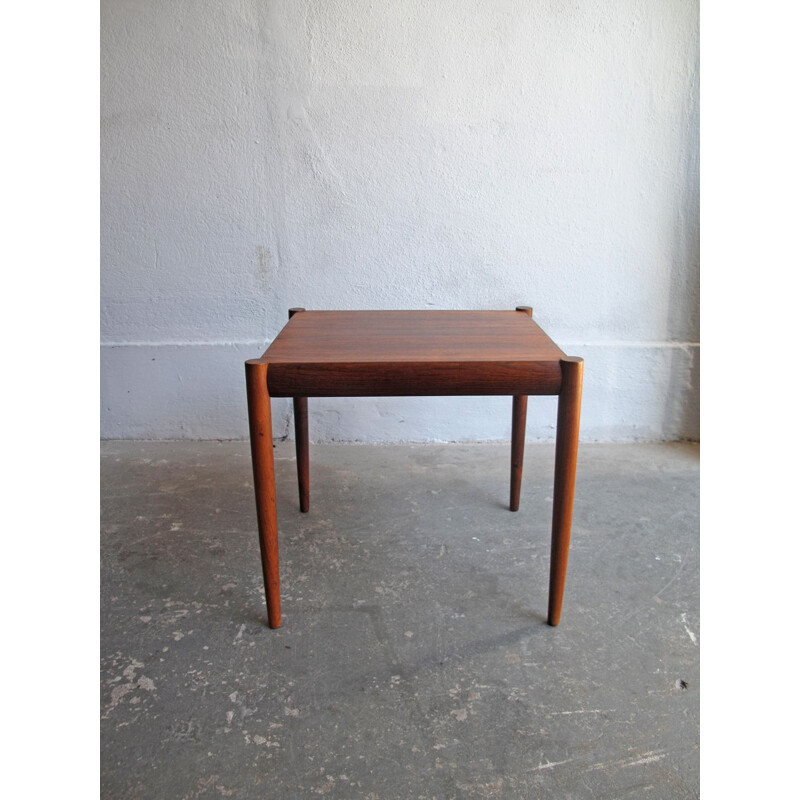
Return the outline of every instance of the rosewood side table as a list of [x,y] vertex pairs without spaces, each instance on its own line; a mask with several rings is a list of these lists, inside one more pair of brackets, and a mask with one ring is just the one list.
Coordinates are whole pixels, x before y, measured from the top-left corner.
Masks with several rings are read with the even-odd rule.
[[365,396],[513,395],[511,459],[510,510],[517,511],[519,506],[528,395],[558,395],[558,403],[548,616],[549,625],[559,625],[569,548],[579,431],[583,359],[566,356],[533,320],[531,308],[520,306],[514,311],[307,311],[301,308],[289,309],[289,321],[261,358],[246,361],[247,397],[259,536],[269,627],[281,626],[278,542],[270,397],[293,397],[300,506],[302,512],[309,511],[308,397]]

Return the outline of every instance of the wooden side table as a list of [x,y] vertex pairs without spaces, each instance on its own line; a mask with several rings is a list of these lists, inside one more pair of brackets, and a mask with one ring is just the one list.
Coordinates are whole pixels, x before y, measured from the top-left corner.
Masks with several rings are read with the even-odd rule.
[[519,306],[515,311],[307,311],[301,308],[289,309],[289,321],[261,358],[246,361],[247,396],[259,535],[269,626],[277,629],[281,624],[278,542],[270,397],[292,397],[294,406],[300,509],[309,510],[308,397],[359,396],[513,395],[512,424],[510,510],[518,511],[521,480],[528,395],[559,395],[558,405],[548,618],[549,625],[559,625],[569,548],[579,432],[583,359],[566,356],[533,320],[531,308]]

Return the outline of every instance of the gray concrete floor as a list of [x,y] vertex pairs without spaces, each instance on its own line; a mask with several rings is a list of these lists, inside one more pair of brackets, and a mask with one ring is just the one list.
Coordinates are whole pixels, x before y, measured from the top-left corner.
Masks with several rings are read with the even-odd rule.
[[283,627],[273,632],[266,627],[247,442],[106,442],[102,450],[102,795],[106,798],[377,798],[686,798],[699,796],[698,446],[686,444],[582,445],[572,542],[562,625],[546,626],[553,446],[527,445],[521,510],[507,511],[509,445],[311,446],[311,513],[299,513],[292,443],[275,448],[282,573]]

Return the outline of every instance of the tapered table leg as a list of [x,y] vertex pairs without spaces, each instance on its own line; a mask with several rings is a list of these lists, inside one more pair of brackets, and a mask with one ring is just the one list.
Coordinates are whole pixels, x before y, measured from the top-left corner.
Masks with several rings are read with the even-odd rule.
[[568,557],[572,517],[579,434],[583,365],[582,358],[567,357],[561,360],[562,382],[558,404],[554,490],[554,502],[552,528],[548,623],[553,626],[558,625],[560,620]]
[[527,405],[528,397],[525,395],[513,396],[512,415],[511,469],[510,488],[510,511],[518,511],[519,507],[524,451]]
[[[296,452],[300,508],[301,512],[309,512],[309,461],[308,438],[308,402],[306,397],[293,397]],[[289,308],[288,315],[290,320],[295,314],[306,311],[301,307]]]
[[309,512],[309,450],[308,427],[308,399],[304,397],[295,397],[293,399],[297,466],[300,508],[301,512]]
[[281,616],[279,582],[279,556],[274,474],[274,462],[270,400],[267,383],[268,364],[257,360],[246,361],[246,376],[250,435],[261,558],[265,589],[269,628],[281,627]]

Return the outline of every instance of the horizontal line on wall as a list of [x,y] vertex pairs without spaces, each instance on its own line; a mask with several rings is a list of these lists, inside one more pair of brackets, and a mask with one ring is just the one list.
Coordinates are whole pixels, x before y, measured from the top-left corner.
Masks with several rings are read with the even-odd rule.
[[[209,347],[218,346],[246,346],[263,347],[269,344],[271,340],[252,340],[248,341],[159,341],[155,342],[139,341],[101,342],[101,347],[160,347],[201,346]],[[561,348],[567,350],[573,347],[628,347],[651,348],[673,348],[700,347],[700,342],[650,341],[605,340],[601,341],[567,342],[558,344]]]
[[605,340],[603,341],[590,341],[576,342],[558,343],[562,349],[567,349],[571,347],[610,347],[671,348],[700,347],[700,342],[654,341],[638,341],[616,340]]
[[164,347],[187,346],[203,346],[207,347],[220,346],[247,346],[262,347],[270,343],[270,340],[253,340],[251,341],[156,341],[158,342],[141,341],[101,342],[101,347]]

